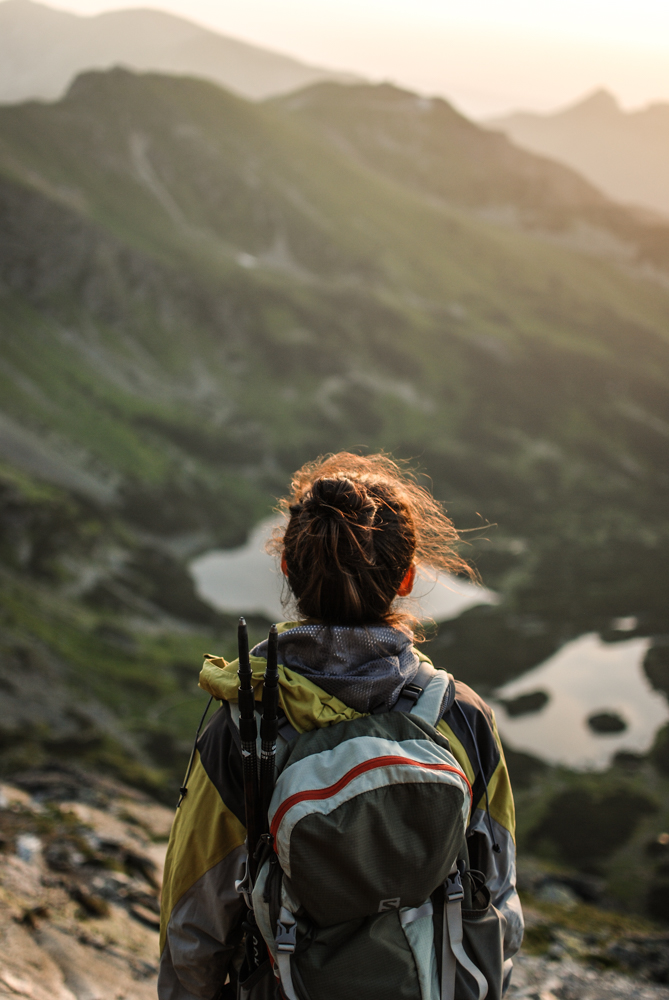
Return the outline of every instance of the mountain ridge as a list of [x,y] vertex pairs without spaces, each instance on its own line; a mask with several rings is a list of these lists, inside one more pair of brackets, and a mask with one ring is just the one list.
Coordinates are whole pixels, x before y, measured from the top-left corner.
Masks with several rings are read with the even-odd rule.
[[144,8],[133,8],[84,16],[58,10],[31,0],[4,0],[0,5],[0,103],[15,103],[29,99],[53,100],[60,98],[75,76],[88,69],[108,68],[119,63],[135,70],[150,70],[197,76],[208,79],[252,99],[261,99],[276,93],[290,91],[320,79],[329,78],[346,82],[358,79],[352,74],[309,66],[296,59],[222,34],[170,13]]
[[[74,331],[51,362],[72,388],[69,406],[56,383],[43,400],[24,387],[48,378],[33,356],[4,353],[20,377],[4,381],[8,416],[61,429],[126,478],[125,490],[168,489],[190,513],[183,531],[203,530],[210,488],[261,498],[244,467],[274,469],[268,483],[331,442],[400,448],[423,454],[428,422],[439,445],[428,453],[444,495],[474,498],[472,468],[479,460],[492,472],[489,450],[502,448],[512,468],[527,426],[555,438],[556,453],[573,448],[553,421],[572,391],[589,408],[566,356],[574,350],[597,383],[609,430],[594,447],[605,466],[635,425],[632,413],[662,422],[667,418],[661,400],[666,302],[662,286],[644,285],[612,265],[551,247],[531,227],[511,232],[480,217],[467,187],[466,155],[452,153],[454,186],[436,203],[432,189],[434,157],[418,180],[393,155],[392,132],[379,112],[378,129],[389,137],[384,163],[354,159],[321,131],[326,113],[315,88],[304,99],[317,102],[317,127],[278,104],[253,105],[200,81],[114,71],[84,75],[59,104],[0,108],[0,169],[18,188],[7,187],[6,232],[16,234],[4,247],[6,284],[26,307]],[[577,199],[565,204],[561,186],[551,207],[548,169],[541,198],[530,211],[552,209],[544,226],[569,227],[582,209],[609,203],[576,177]],[[419,99],[393,88],[368,87],[363,102],[386,102],[412,144]],[[510,478],[488,509],[490,519],[518,521]],[[444,143],[452,141],[449,121],[496,149],[500,141],[438,106],[435,114],[445,116]],[[609,364],[611,385],[639,379],[623,415],[600,380]],[[534,398],[531,379],[552,366],[555,415],[546,418],[547,397]],[[267,396],[249,403],[243,387],[251,364]],[[487,416],[473,404],[487,379],[496,386]],[[508,183],[500,170],[501,186],[483,186],[492,203],[508,200]],[[81,363],[96,381],[98,400],[79,389]],[[65,189],[69,200],[55,220],[47,192]],[[269,418],[278,391],[295,395],[281,405],[282,429]],[[446,344],[466,377],[447,377]],[[341,87],[339,98],[349,110],[359,101],[355,88]],[[201,499],[195,502],[181,480],[187,467]],[[520,411],[513,379],[528,378]],[[319,397],[316,423],[304,400]],[[54,236],[47,239],[43,221],[53,217]],[[441,360],[436,368],[425,360],[436,350]],[[24,206],[17,192],[35,190]],[[643,474],[656,475],[654,456]],[[60,229],[81,234],[58,240]],[[476,144],[467,156],[481,160]],[[600,355],[600,371],[588,359]]]
[[487,120],[487,127],[504,132],[520,146],[533,152],[551,157],[577,170],[612,198],[620,202],[640,205],[669,217],[669,102],[654,102],[638,110],[624,111],[614,96],[604,89],[600,89],[564,109],[548,114],[520,112]]
[[669,265],[669,221],[656,213],[616,203],[576,170],[541,154],[531,154],[498,132],[483,129],[458,112],[443,98],[425,99],[392,84],[338,86],[327,82],[314,84],[297,93],[278,97],[266,102],[302,122],[334,149],[381,176],[438,202],[469,208],[490,221],[540,233],[581,250],[637,264],[660,277]]

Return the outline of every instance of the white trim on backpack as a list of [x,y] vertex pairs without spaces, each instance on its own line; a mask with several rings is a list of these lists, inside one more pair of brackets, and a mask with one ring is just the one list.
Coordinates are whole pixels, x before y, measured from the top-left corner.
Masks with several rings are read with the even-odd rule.
[[421,1000],[440,1000],[436,952],[434,947],[433,902],[429,899],[420,906],[413,908],[404,908],[399,911],[400,923],[414,958],[421,996]]

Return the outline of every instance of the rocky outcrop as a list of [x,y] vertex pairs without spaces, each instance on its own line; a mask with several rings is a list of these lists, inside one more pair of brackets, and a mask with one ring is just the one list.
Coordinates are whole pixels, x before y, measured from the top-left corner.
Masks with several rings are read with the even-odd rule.
[[522,954],[515,961],[513,979],[507,996],[519,1000],[665,1000],[669,995],[669,988],[651,983],[617,971],[605,971],[568,958],[559,961]]
[[119,782],[72,769],[54,768],[24,772],[0,787],[0,998],[26,997],[35,1000],[150,1000],[155,998],[158,954],[159,894],[166,844],[173,812]]

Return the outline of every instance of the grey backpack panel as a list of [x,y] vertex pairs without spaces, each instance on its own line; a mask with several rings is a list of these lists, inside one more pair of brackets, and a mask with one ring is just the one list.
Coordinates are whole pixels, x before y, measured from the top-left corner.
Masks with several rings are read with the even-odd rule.
[[447,739],[437,732],[433,725],[418,715],[392,712],[375,715],[370,715],[347,721],[340,722],[333,726],[318,728],[303,734],[290,744],[289,753],[282,761],[281,772],[291,765],[306,757],[331,749],[357,736],[388,738],[396,740],[409,739],[424,739],[433,740],[445,749],[450,750],[450,745]]

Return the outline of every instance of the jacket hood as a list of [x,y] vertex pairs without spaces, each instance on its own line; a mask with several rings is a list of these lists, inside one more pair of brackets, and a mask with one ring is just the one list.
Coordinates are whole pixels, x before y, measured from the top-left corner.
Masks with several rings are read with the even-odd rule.
[[[306,623],[283,623],[279,627],[279,702],[290,723],[301,732],[375,712],[387,711],[395,702],[402,688],[414,679],[421,661],[430,662],[428,658],[414,649],[410,638],[398,630],[383,626],[363,627],[345,627]],[[199,686],[217,699],[236,703],[238,688],[238,661],[227,662],[221,657],[207,655],[200,676]],[[267,646],[266,640],[254,647],[250,657],[256,701],[261,698]]]
[[[325,691],[360,713],[376,713],[388,711],[395,703],[403,687],[412,682],[418,672],[420,660],[413,647],[411,637],[396,629],[385,626],[352,627],[330,626],[319,623],[304,623],[287,629],[278,636],[278,658],[280,663],[312,681]],[[252,650],[252,654],[267,659],[267,639]]]

